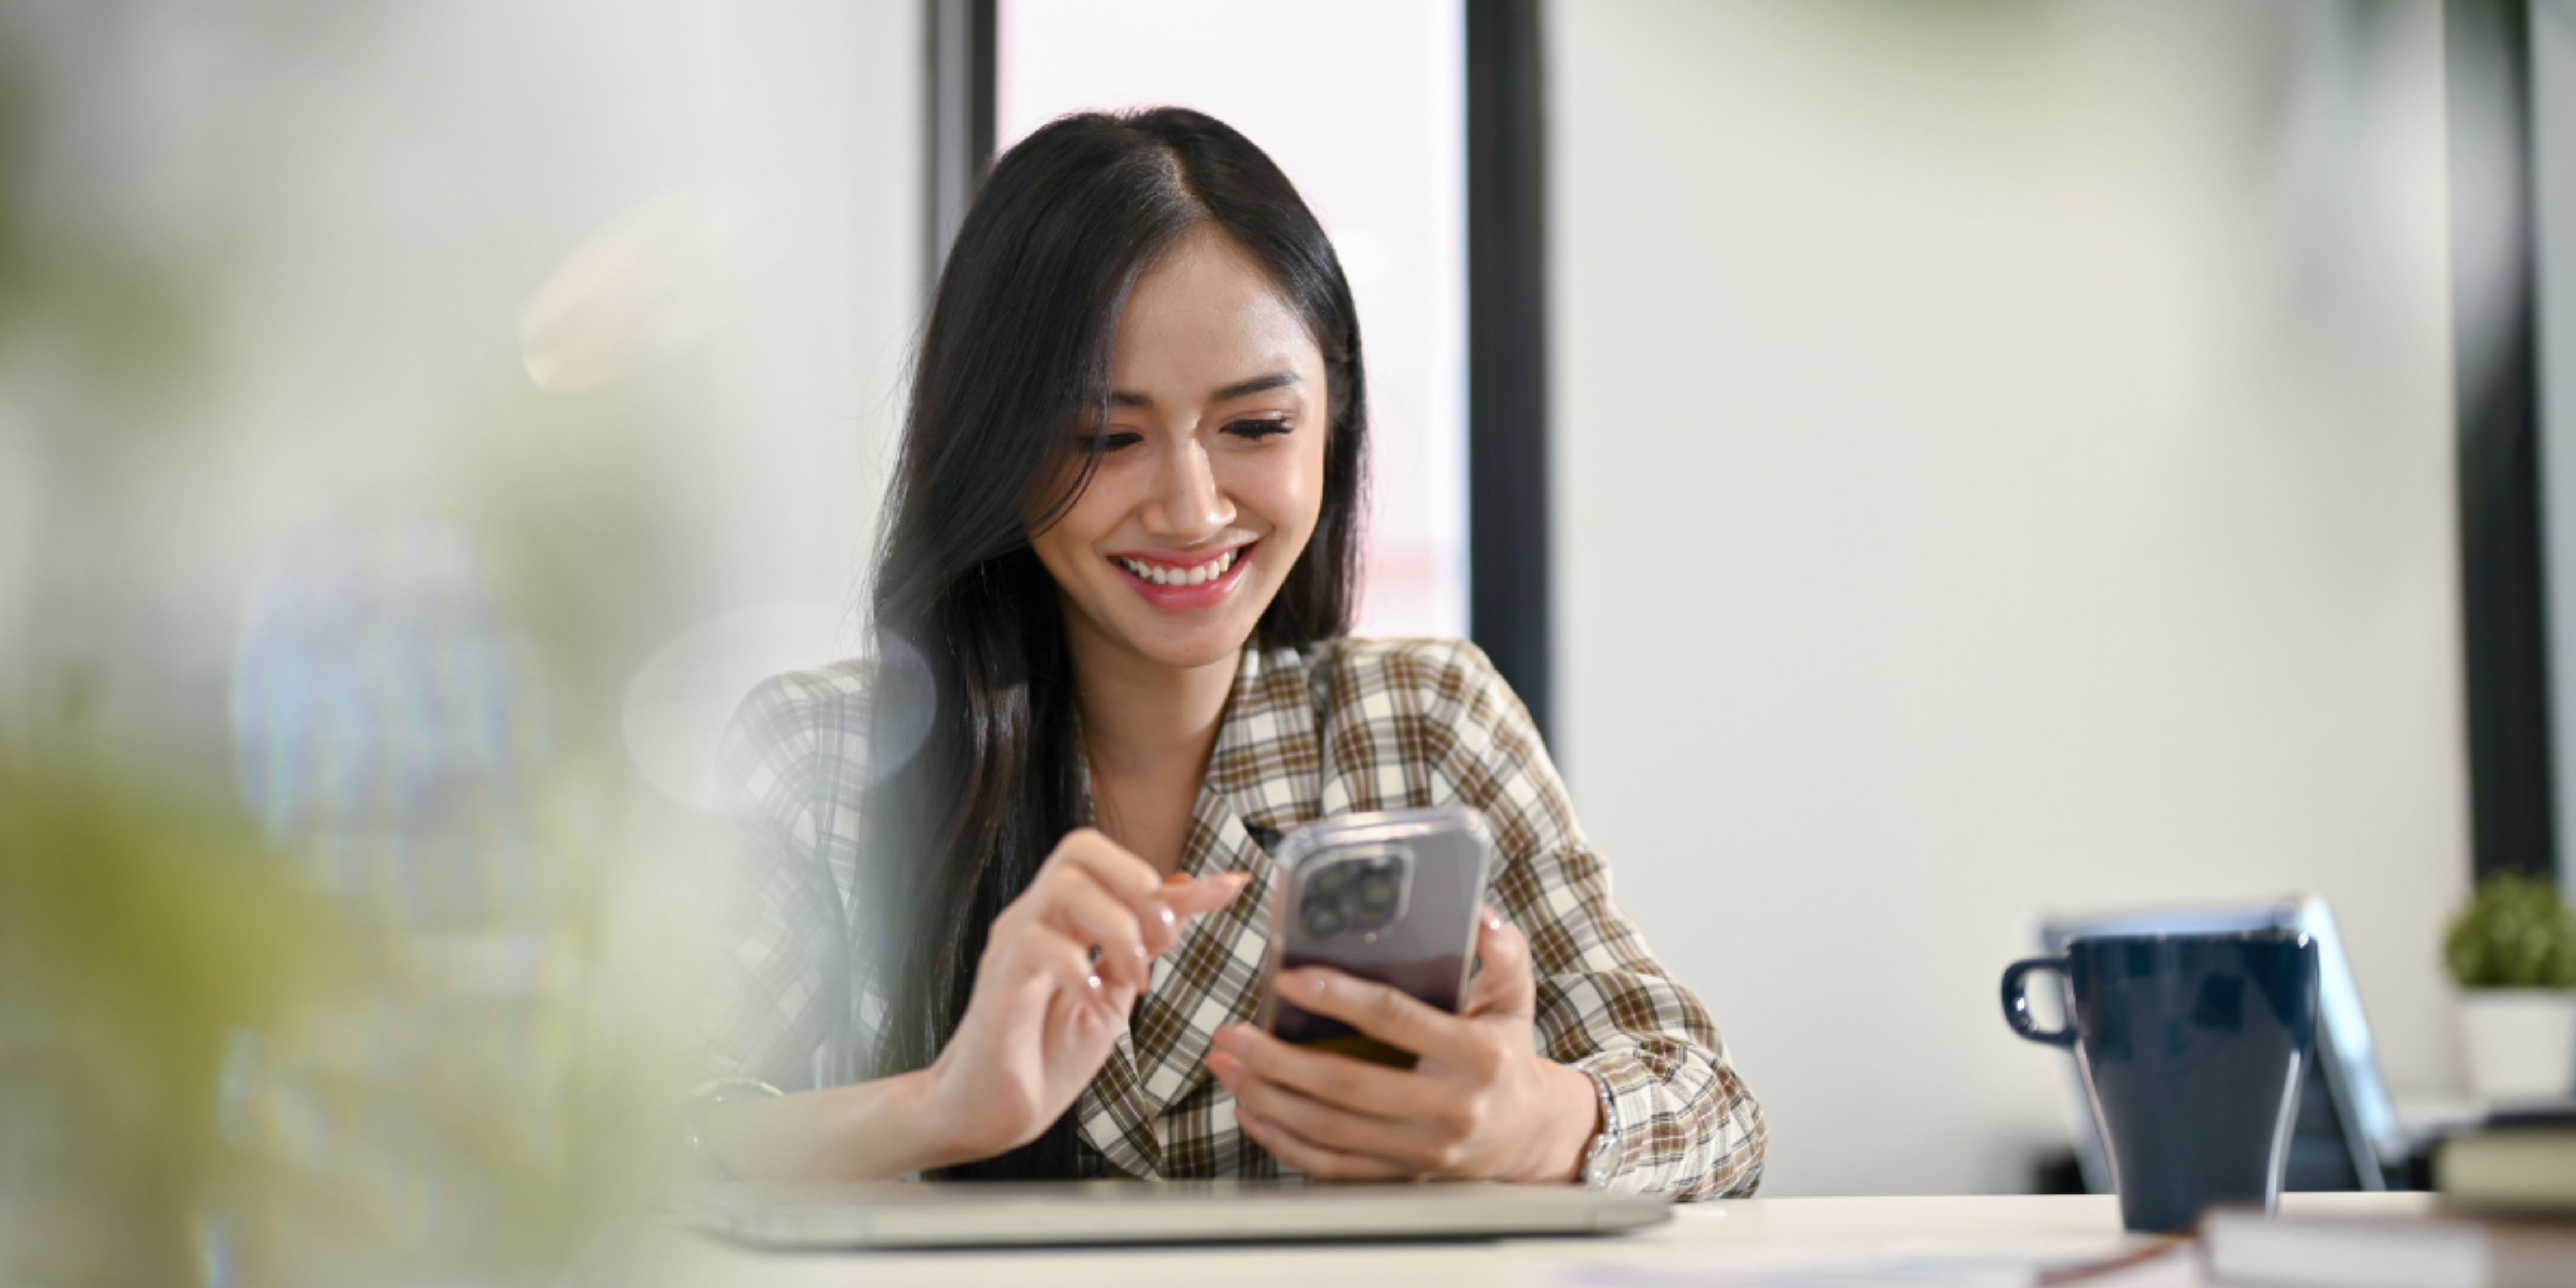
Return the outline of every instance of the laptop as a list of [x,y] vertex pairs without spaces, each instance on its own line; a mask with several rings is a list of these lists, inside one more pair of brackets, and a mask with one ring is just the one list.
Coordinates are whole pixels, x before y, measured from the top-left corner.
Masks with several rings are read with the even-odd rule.
[[1601,1235],[1661,1224],[1672,1216],[1668,1196],[1604,1193],[1575,1187],[1469,1183],[1340,1185],[1247,1181],[1110,1181],[1017,1183],[723,1183],[683,1188],[671,1195],[670,1214],[684,1225],[753,1247],[782,1250],[975,1248],[1198,1243],[1404,1240]]

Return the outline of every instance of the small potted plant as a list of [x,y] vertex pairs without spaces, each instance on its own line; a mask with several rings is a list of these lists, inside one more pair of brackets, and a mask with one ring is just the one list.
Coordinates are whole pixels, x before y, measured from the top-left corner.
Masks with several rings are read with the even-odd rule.
[[2471,902],[2452,920],[2445,944],[2446,963],[2460,993],[2470,1088],[2479,1099],[2502,1100],[2566,1097],[2576,1088],[2576,918],[2551,881],[2502,873],[2480,883]]

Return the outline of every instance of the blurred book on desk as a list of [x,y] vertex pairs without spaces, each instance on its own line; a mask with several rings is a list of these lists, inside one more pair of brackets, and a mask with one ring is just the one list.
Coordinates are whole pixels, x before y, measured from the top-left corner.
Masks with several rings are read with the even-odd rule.
[[[2576,1100],[2497,1109],[2480,1126],[2442,1138],[2434,1147],[2433,1180],[2446,1206],[2502,1215],[2523,1214],[2554,1216],[2576,1222]],[[2576,1283],[2576,1270],[2571,1270],[2561,1283]]]
[[2212,1283],[2353,1288],[2561,1288],[2576,1283],[2576,1102],[2498,1108],[2477,1124],[2447,1134],[2433,1145],[2433,1173],[2442,1208],[2433,1214],[2396,1218],[2270,1217],[2254,1212],[2215,1212],[2202,1226],[2208,1275]]
[[2576,1282],[2576,1222],[2486,1219],[2456,1213],[2406,1218],[2303,1217],[2275,1218],[2247,1210],[2212,1213],[2202,1225],[2208,1283],[2249,1288],[2563,1288]]

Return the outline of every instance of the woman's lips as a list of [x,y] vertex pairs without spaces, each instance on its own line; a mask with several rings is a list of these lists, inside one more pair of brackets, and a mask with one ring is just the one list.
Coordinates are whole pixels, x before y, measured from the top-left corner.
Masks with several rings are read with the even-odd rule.
[[[1110,560],[1128,584],[1150,603],[1162,608],[1189,609],[1217,603],[1227,597],[1241,581],[1256,543],[1248,543],[1192,565],[1176,564],[1166,559],[1111,555]],[[1191,584],[1186,575],[1199,568],[1211,569],[1206,580]],[[1160,582],[1137,571],[1140,566],[1159,572],[1171,580]]]

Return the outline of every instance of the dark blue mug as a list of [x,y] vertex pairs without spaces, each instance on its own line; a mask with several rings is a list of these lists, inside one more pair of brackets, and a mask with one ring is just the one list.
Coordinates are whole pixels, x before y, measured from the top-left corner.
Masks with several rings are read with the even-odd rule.
[[[2213,1204],[2277,1205],[2301,1084],[2313,1049],[2318,1010],[2318,954],[2309,937],[2289,929],[2232,933],[2087,937],[2069,940],[2063,956],[2016,961],[2002,976],[2002,998],[2007,1022],[2025,1039],[2073,1049],[2117,1187],[2125,1226],[2134,1232],[2187,1229]],[[2024,978],[2035,970],[2058,973],[2064,981],[2067,1025],[2057,1030],[2038,1029],[2030,1013]]]

